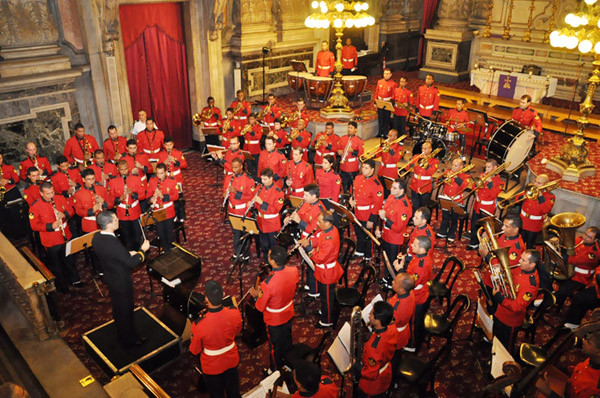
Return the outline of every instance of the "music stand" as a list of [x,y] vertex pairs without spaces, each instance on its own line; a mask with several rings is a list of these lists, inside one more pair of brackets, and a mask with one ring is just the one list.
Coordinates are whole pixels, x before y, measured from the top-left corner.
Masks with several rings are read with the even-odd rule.
[[327,351],[337,369],[341,376],[341,396],[345,397],[345,391],[344,387],[345,381],[345,376],[351,365],[351,359],[350,350],[352,337],[351,334],[351,327],[349,323],[345,322],[338,334]]
[[387,191],[390,191],[392,186],[394,182],[394,179],[385,176],[381,176],[383,179],[385,185],[385,189],[386,187]]
[[[96,230],[75,238],[74,238],[67,242],[65,248],[65,256],[70,256],[68,255],[74,254],[92,247],[92,240],[95,235],[100,230]],[[102,298],[105,297],[100,288],[96,280],[97,279],[92,278],[95,285]]]
[[388,101],[381,100],[375,99],[375,103],[378,109],[382,109],[390,111],[390,112],[394,112],[394,108],[392,103]]
[[[298,82],[299,78],[299,73],[303,72],[307,72],[306,64],[302,61],[296,60],[289,60],[291,68],[298,73],[297,74],[296,82]],[[298,101],[299,97],[299,90],[296,90],[296,101]]]
[[290,194],[289,199],[291,204],[294,208],[298,208],[303,199],[303,198],[292,196]]
[[[209,152],[206,154],[201,155],[203,156],[208,155],[214,153],[226,151],[226,148],[222,146],[214,145],[207,144],[205,148]],[[216,183],[211,186],[217,187],[221,186],[220,185],[219,182],[219,177],[221,173],[219,167],[224,167],[219,163],[218,159],[214,162],[217,166],[215,170],[216,174]]]
[[[250,245],[249,237],[253,235],[257,235],[259,231],[256,221],[256,219],[244,217],[236,215],[229,215],[229,220],[233,229],[242,232],[240,248],[235,252],[235,259],[228,272],[227,283],[229,283],[232,277],[233,272],[236,267],[238,268],[238,279],[239,283],[240,297],[244,297],[243,290],[243,267],[242,254],[247,244]],[[242,317],[244,316],[243,309],[239,309],[242,311]]]
[[346,215],[347,219],[352,221],[360,227],[363,231],[377,246],[381,245],[380,241],[367,229],[364,227],[356,217],[353,212],[352,212],[342,205],[330,199],[327,199],[333,209],[337,213],[341,215]]
[[442,209],[456,214],[459,216],[461,216],[465,214],[465,210],[464,208],[453,201],[451,199],[442,197],[438,197]]

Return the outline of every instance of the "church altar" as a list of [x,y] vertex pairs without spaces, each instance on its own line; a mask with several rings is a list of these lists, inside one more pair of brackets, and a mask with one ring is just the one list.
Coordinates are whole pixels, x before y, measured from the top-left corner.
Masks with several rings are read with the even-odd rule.
[[482,93],[506,97],[515,99],[519,99],[522,95],[526,94],[530,95],[533,103],[539,103],[544,97],[551,97],[555,95],[558,81],[557,78],[546,76],[528,75],[530,74],[478,68],[471,71],[471,84],[479,88]]

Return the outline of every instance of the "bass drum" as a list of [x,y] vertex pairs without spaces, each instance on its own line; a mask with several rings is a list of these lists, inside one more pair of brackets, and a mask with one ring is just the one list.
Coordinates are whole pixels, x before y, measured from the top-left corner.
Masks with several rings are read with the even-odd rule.
[[[435,137],[431,139],[432,145],[432,151],[438,148],[441,148],[441,151],[435,156],[441,161],[445,156],[447,148],[445,144],[441,139]],[[423,143],[427,140],[422,139],[417,141],[416,141],[413,147],[412,152],[413,156],[421,153]]]
[[486,155],[486,159],[495,159],[499,165],[508,162],[510,163],[505,170],[510,173],[522,164],[527,158],[533,146],[534,140],[534,133],[513,120],[509,120],[500,126],[494,133],[488,145]]

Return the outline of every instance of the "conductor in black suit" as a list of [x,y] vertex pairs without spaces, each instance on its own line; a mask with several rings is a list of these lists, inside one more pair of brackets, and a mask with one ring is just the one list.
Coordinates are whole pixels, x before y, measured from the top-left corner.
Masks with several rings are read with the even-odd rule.
[[112,304],[113,316],[119,339],[123,346],[140,345],[146,340],[136,333],[133,320],[134,306],[134,289],[131,275],[131,271],[145,260],[145,253],[149,248],[149,243],[146,239],[142,245],[140,251],[128,251],[114,233],[119,227],[119,221],[116,215],[109,210],[98,213],[97,222],[101,231],[93,237],[92,245],[104,271],[104,280],[107,285]]

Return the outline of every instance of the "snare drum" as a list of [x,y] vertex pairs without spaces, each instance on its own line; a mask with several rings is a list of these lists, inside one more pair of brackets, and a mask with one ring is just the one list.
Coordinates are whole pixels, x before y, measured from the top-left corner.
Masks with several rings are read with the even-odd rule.
[[333,79],[329,77],[307,76],[305,80],[305,89],[306,97],[309,103],[309,106],[315,103],[319,106],[319,105],[323,106],[326,102],[329,97],[331,91],[333,86]]
[[[442,160],[446,153],[447,147],[443,140],[436,137],[431,138],[432,146],[432,151],[436,150],[437,148],[441,148],[441,151],[435,157]],[[422,146],[426,139],[421,139],[416,141],[413,147],[412,152],[413,156],[416,155],[421,154]]]
[[349,100],[354,101],[362,94],[366,86],[367,80],[366,76],[352,75],[342,76],[342,87],[345,93]]
[[312,76],[310,73],[304,72],[298,72],[292,71],[288,73],[287,80],[288,84],[291,89],[296,91],[300,91],[304,90],[304,84],[307,77]]
[[432,137],[436,137],[442,140],[446,139],[447,132],[448,128],[446,125],[438,123],[433,123],[430,128],[430,132]]
[[487,147],[486,155],[487,159],[495,159],[499,164],[510,162],[505,169],[509,173],[522,164],[526,159],[533,146],[534,140],[534,133],[513,120],[509,120],[500,126],[494,133]]

